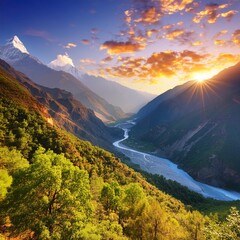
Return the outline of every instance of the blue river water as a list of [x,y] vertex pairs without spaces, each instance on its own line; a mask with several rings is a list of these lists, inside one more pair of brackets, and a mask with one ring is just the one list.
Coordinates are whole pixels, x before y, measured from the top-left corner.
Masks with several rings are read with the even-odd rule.
[[188,173],[181,169],[179,169],[177,165],[167,159],[155,156],[148,153],[141,152],[133,149],[121,143],[129,137],[129,132],[131,128],[135,123],[131,120],[124,123],[119,124],[116,126],[124,130],[124,137],[119,140],[114,142],[113,145],[120,151],[128,157],[129,157],[132,162],[139,165],[141,169],[147,172],[154,174],[158,174],[163,176],[167,179],[170,179],[176,181],[192,190],[201,194],[205,197],[208,197],[220,200],[228,200],[226,201],[239,200],[240,198],[240,193],[238,192],[230,191],[223,189],[211,186],[197,181],[192,178]]

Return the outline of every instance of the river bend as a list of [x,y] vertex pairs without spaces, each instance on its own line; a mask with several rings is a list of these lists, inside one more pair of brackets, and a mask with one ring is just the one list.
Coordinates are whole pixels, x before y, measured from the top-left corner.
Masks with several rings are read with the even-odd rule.
[[201,194],[205,197],[208,197],[220,200],[225,200],[229,201],[234,200],[240,200],[240,193],[219,188],[208,185],[197,181],[192,178],[188,173],[183,170],[178,168],[178,166],[169,160],[146,153],[138,151],[121,143],[129,137],[129,132],[135,123],[131,120],[124,123],[118,124],[116,127],[123,129],[124,133],[124,137],[121,139],[113,143],[114,146],[125,155],[130,158],[132,162],[139,165],[141,169],[147,172],[154,174],[158,174],[163,176],[167,179],[170,179],[176,181],[181,184],[196,192]]

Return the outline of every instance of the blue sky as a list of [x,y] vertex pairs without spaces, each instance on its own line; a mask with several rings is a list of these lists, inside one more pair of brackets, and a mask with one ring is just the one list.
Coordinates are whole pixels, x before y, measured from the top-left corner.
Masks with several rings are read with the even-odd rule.
[[240,61],[240,7],[239,0],[217,0],[213,1],[203,0],[77,0],[60,1],[51,0],[0,0],[1,13],[0,18],[0,44],[4,44],[6,40],[15,35],[19,37],[31,54],[37,57],[46,64],[55,59],[59,55],[68,54],[77,68],[84,72],[105,77],[136,89],[148,91],[157,94],[191,79],[201,79],[210,77],[222,69]]

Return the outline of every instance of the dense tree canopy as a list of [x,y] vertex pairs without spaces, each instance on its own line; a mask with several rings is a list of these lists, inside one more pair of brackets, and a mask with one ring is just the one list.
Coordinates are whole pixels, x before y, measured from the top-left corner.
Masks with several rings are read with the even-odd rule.
[[179,201],[160,191],[144,180],[142,176],[121,163],[115,156],[98,147],[94,147],[89,143],[82,141],[67,133],[48,124],[40,114],[22,107],[17,104],[5,99],[0,99],[0,201],[0,233],[4,238],[11,237],[17,237],[21,239],[78,239],[89,240],[112,239],[116,240],[135,239],[149,240],[166,239],[182,239],[186,240],[199,239],[239,239],[239,211],[233,207],[225,221],[220,221],[216,218],[206,217],[196,211],[190,211]]

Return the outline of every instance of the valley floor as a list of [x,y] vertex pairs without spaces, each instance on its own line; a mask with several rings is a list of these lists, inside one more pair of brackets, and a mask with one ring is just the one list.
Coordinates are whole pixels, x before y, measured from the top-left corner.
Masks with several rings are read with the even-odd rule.
[[132,120],[116,125],[124,130],[124,138],[117,141],[112,144],[119,149],[123,154],[130,158],[133,163],[139,165],[142,170],[154,174],[158,174],[163,176],[167,179],[173,180],[189,188],[189,189],[201,194],[205,197],[212,198],[219,200],[223,200],[227,201],[238,200],[240,199],[240,193],[219,188],[204,184],[195,180],[187,173],[183,170],[179,169],[177,165],[166,159],[162,158],[146,153],[135,150],[122,144],[123,141],[127,139],[129,135],[128,135],[131,128],[134,124]]

